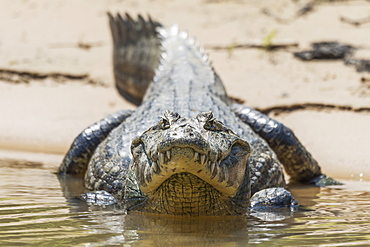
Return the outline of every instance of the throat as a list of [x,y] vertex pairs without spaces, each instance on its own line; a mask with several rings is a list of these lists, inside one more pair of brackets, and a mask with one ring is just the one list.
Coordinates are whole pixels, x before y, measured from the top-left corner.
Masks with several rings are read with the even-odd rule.
[[233,215],[237,214],[234,206],[228,198],[224,196],[217,190],[215,188],[196,176],[189,173],[179,173],[172,176],[168,179],[141,205],[139,210],[149,213],[155,213],[173,215],[196,216],[206,216],[211,215],[215,216],[226,215]]

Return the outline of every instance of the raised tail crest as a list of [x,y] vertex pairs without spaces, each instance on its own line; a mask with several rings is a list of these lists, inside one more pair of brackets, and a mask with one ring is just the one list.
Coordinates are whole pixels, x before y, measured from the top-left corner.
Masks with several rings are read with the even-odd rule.
[[159,62],[161,51],[161,39],[156,28],[163,26],[159,23],[154,21],[149,17],[146,21],[142,16],[138,15],[137,21],[127,14],[123,17],[118,13],[115,17],[110,13],[108,13],[113,42],[113,59],[115,83],[120,94],[125,98],[135,104],[140,104],[145,93],[149,85],[153,78],[155,70]]

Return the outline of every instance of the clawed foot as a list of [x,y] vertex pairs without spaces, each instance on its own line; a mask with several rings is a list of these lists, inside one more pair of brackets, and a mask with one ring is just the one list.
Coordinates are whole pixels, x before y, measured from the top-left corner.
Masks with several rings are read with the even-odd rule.
[[309,181],[309,184],[312,184],[318,187],[322,187],[332,185],[343,185],[342,183],[335,180],[323,174],[320,175]]
[[294,212],[298,209],[298,204],[289,191],[283,188],[268,188],[255,193],[250,200],[250,215],[264,221],[280,221],[292,217]]
[[293,208],[298,206],[298,204],[289,191],[283,188],[279,187],[280,188],[270,188],[262,190],[257,192],[251,197],[250,201],[250,205],[252,209],[257,209],[268,210],[276,208],[283,208],[281,207],[289,208]]
[[84,201],[89,204],[93,205],[104,206],[115,204],[118,202],[112,195],[105,191],[93,191],[95,192],[90,192],[83,194],[77,198],[81,199],[80,200]]

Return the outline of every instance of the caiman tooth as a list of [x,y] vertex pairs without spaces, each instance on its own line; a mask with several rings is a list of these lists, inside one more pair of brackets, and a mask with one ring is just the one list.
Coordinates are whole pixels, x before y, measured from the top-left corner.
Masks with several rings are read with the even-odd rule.
[[212,169],[211,172],[211,179],[212,179],[216,176],[218,171],[217,170],[217,165],[215,164]]
[[210,172],[211,165],[211,162],[212,161],[208,160],[207,164],[207,168]]
[[229,180],[229,174],[227,169],[224,170],[225,181],[228,182]]
[[165,154],[163,153],[159,153],[159,159],[162,164],[165,162]]
[[199,157],[201,157],[201,163],[203,166],[206,160],[206,155],[203,154]]
[[212,162],[210,166],[210,171],[212,174],[215,168],[216,163],[214,162]]
[[171,152],[172,151],[168,150],[166,152],[167,159],[170,160],[171,158]]
[[154,172],[154,173],[158,174],[160,170],[160,167],[158,161],[152,163],[152,168]]
[[197,161],[199,157],[199,153],[198,152],[194,152],[194,161]]

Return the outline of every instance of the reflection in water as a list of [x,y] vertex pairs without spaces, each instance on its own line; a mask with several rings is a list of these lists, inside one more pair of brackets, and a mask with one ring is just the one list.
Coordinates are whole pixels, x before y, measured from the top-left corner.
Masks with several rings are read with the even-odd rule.
[[118,209],[113,206],[104,208],[88,206],[84,203],[72,198],[84,192],[81,179],[61,179],[62,191],[56,175],[48,171],[36,168],[32,169],[1,168],[0,181],[0,246],[28,245],[41,246],[100,246],[113,245],[136,246],[247,246],[261,245],[284,246],[313,246],[318,245],[329,246],[370,245],[370,182],[351,182],[347,181],[345,186],[327,188],[295,187],[290,190],[302,206],[297,212],[286,212],[290,217],[276,218],[265,221],[250,215],[243,217],[175,217],[134,213],[127,214],[124,210]]
[[119,221],[122,225],[117,227],[116,230],[121,230],[122,236],[117,236],[106,240],[106,243],[111,243],[114,241],[119,241],[116,243],[122,243],[122,239],[139,245],[152,246],[219,246],[220,244],[242,242],[248,242],[247,220],[242,217],[219,218],[215,217],[207,218],[173,217],[153,215],[133,214],[117,216],[110,215],[108,218],[106,214],[97,216],[99,223],[107,228],[111,229],[112,221]]

